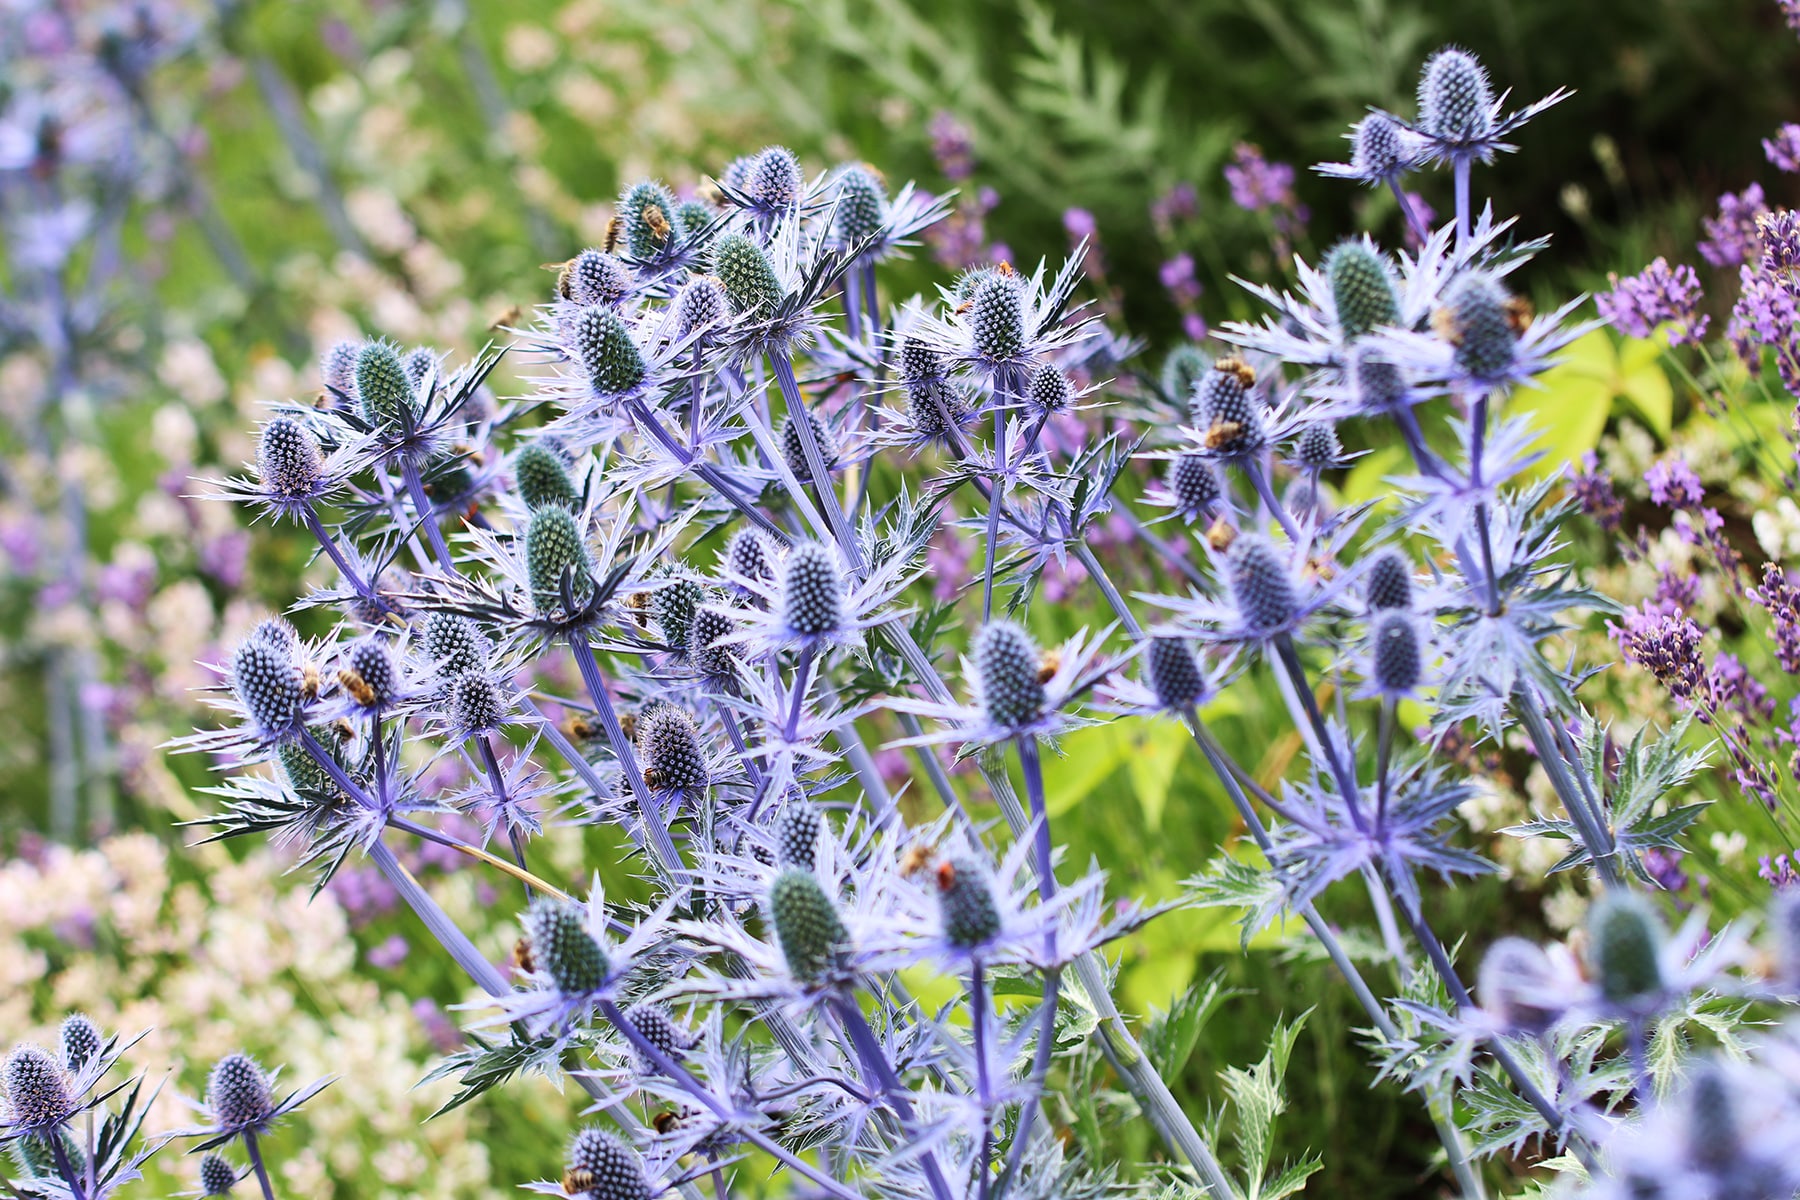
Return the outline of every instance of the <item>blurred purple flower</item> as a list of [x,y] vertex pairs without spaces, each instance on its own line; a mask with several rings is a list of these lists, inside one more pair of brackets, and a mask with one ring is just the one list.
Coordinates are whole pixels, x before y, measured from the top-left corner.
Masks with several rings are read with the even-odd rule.
[[945,177],[956,182],[966,180],[973,172],[975,162],[969,130],[948,110],[940,110],[931,119],[928,128],[933,156]]
[[1782,125],[1773,138],[1763,140],[1762,145],[1768,161],[1784,172],[1800,172],[1800,125],[1790,123]]
[[1163,238],[1171,237],[1177,224],[1194,218],[1198,212],[1198,198],[1196,186],[1189,182],[1177,182],[1151,202],[1149,213],[1154,227]]
[[1671,324],[1670,339],[1672,344],[1699,344],[1708,327],[1709,318],[1697,312],[1702,295],[1697,273],[1687,264],[1670,267],[1665,258],[1659,257],[1637,275],[1621,279],[1615,274],[1608,275],[1614,290],[1595,297],[1601,318],[1622,332],[1635,337],[1647,337],[1660,325]]
[[1703,498],[1703,488],[1698,478],[1684,460],[1677,456],[1656,462],[1646,473],[1645,478],[1653,502],[1664,507],[1686,508],[1698,505]]
[[1753,182],[1739,194],[1726,193],[1719,198],[1719,214],[1701,221],[1705,237],[1697,246],[1703,257],[1714,266],[1724,267],[1747,262],[1758,250],[1760,243],[1756,219],[1767,210],[1763,189]]

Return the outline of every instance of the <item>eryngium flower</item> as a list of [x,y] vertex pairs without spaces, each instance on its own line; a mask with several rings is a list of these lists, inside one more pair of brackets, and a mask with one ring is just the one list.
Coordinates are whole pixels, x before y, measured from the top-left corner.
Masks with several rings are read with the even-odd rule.
[[590,589],[592,564],[588,549],[573,516],[563,508],[545,507],[534,512],[527,527],[525,541],[527,571],[535,603],[542,612],[554,611],[561,606],[566,580],[575,603],[581,604]]
[[661,631],[665,643],[680,652],[691,652],[689,635],[699,608],[705,600],[705,590],[698,580],[682,574],[650,594],[651,613]]
[[939,905],[946,940],[960,949],[976,949],[991,941],[1000,931],[1001,919],[992,891],[982,870],[975,862],[962,859],[950,859],[939,864],[935,872]]
[[1482,1006],[1510,1032],[1543,1034],[1562,1016],[1563,1008],[1553,1001],[1553,969],[1544,949],[1521,937],[1503,937],[1492,945],[1483,959],[1477,979],[1477,995]]
[[9,1125],[14,1128],[50,1126],[65,1119],[73,1110],[74,1101],[68,1090],[65,1073],[57,1059],[40,1047],[27,1042],[15,1046],[7,1058],[2,1073],[8,1107]]
[[534,443],[520,449],[514,457],[514,472],[520,496],[532,511],[553,504],[572,511],[579,507],[579,497],[569,472],[560,455],[548,447]]
[[796,868],[808,871],[815,870],[817,845],[823,822],[817,806],[803,797],[795,797],[784,806],[776,822],[776,863],[784,868]]
[[255,728],[264,735],[277,735],[287,732],[294,722],[304,702],[304,675],[292,653],[276,643],[253,635],[241,642],[232,656],[231,679],[233,688]]
[[642,762],[645,781],[653,787],[695,793],[703,791],[710,780],[710,771],[694,720],[685,710],[674,704],[658,704],[639,719],[637,727],[637,745]]
[[384,341],[372,341],[363,345],[358,354],[355,369],[355,383],[364,421],[372,428],[389,430],[398,428],[416,408],[417,399],[415,387],[394,345]]
[[435,611],[427,617],[424,624],[423,644],[425,656],[432,662],[440,675],[447,677],[473,672],[480,673],[488,669],[493,644],[472,619],[462,615],[445,611]]
[[1149,684],[1159,704],[1165,709],[1176,712],[1186,712],[1205,697],[1206,689],[1205,678],[1188,639],[1171,636],[1156,636],[1150,640],[1146,654],[1146,668]]
[[722,282],[714,276],[697,276],[690,279],[678,294],[675,300],[677,338],[685,339],[698,330],[715,325],[725,319],[727,308],[727,296]]
[[[1699,1066],[1689,1081],[1685,1096],[1688,1120],[1688,1145],[1696,1161],[1718,1173],[1726,1173],[1742,1163],[1742,1137],[1737,1117],[1737,1101],[1724,1072],[1715,1063],[1707,1062]],[[1747,1194],[1756,1194],[1757,1189],[1750,1189]]]
[[1378,555],[1370,569],[1366,585],[1366,593],[1369,606],[1375,609],[1411,609],[1413,578],[1411,568],[1400,554],[1394,551],[1386,551]]
[[622,317],[614,309],[591,304],[579,312],[570,324],[569,347],[573,355],[587,373],[593,389],[603,395],[614,395],[629,391],[643,381],[646,371],[644,359]]
[[736,630],[736,623],[724,613],[702,607],[695,611],[686,639],[686,648],[692,668],[702,675],[710,677],[729,677],[735,674],[737,659],[733,643],[720,644],[722,639],[730,637]]
[[1167,478],[1167,487],[1182,513],[1190,517],[1200,517],[1210,513],[1223,494],[1223,485],[1213,464],[1201,454],[1183,453],[1171,460]]
[[[781,441],[784,457],[791,471],[802,482],[812,482],[801,431],[796,424],[795,415],[791,411],[784,419],[781,431]],[[810,410],[802,410],[801,415],[810,427],[819,451],[823,466],[828,470],[837,462],[839,453],[835,438],[826,425]]]
[[354,399],[356,395],[356,366],[362,343],[355,340],[342,340],[333,344],[322,357],[320,363],[321,382],[326,387],[349,399]]
[[298,631],[290,621],[281,615],[264,618],[253,627],[247,638],[265,642],[289,657],[298,656],[301,643]]
[[835,229],[843,243],[852,247],[878,235],[887,214],[887,195],[879,176],[867,166],[853,165],[842,169],[837,180],[837,198],[834,216]]
[[[627,1022],[637,1034],[672,1061],[680,1062],[693,1043],[691,1034],[677,1023],[667,1007],[659,1003],[645,1001],[633,1004],[623,1014]],[[659,1068],[645,1055],[634,1052],[641,1073],[647,1075],[659,1074]]]
[[1355,403],[1365,413],[1391,413],[1409,397],[1405,378],[1397,366],[1373,353],[1363,353],[1354,357],[1351,373]]
[[599,990],[605,982],[608,964],[604,951],[589,932],[582,911],[573,904],[541,897],[532,904],[522,921],[535,964],[561,993],[581,996]]
[[754,320],[770,316],[783,297],[784,290],[773,265],[761,247],[746,235],[732,233],[720,238],[713,248],[713,271],[720,281],[733,313],[747,314]]
[[1197,345],[1185,342],[1172,350],[1164,361],[1160,380],[1163,392],[1171,400],[1178,403],[1187,401],[1194,389],[1211,365],[1212,359]]
[[1488,381],[1502,379],[1514,363],[1517,335],[1507,293],[1491,277],[1472,273],[1459,281],[1451,290],[1437,320],[1440,335],[1455,345],[1455,359],[1457,367],[1477,380]]
[[983,624],[973,641],[973,655],[977,670],[981,696],[987,717],[995,726],[1022,727],[1030,724],[1042,714],[1047,698],[1041,677],[1042,661],[1038,648],[1028,633],[1017,622],[997,620]]
[[789,868],[781,872],[771,883],[768,897],[769,917],[791,975],[802,984],[816,985],[840,964],[847,934],[834,904],[815,877],[809,871],[799,868]]
[[209,1073],[206,1100],[216,1126],[222,1130],[254,1130],[271,1120],[275,1108],[270,1078],[250,1055],[239,1052],[227,1055],[216,1062]]
[[950,430],[945,420],[959,425],[968,410],[959,390],[948,382],[944,363],[940,355],[922,340],[909,336],[902,341],[899,356],[900,373],[906,387],[908,414],[914,429],[928,437],[942,437]]
[[350,646],[345,656],[346,668],[355,677],[341,680],[352,692],[358,702],[366,707],[379,707],[391,703],[399,689],[399,674],[387,643],[378,638],[368,637],[357,641]]
[[323,472],[323,455],[317,439],[302,423],[289,417],[278,417],[266,424],[260,438],[258,452],[258,472],[263,487],[272,495],[283,497],[310,497],[316,492]]
[[1649,901],[1637,894],[1613,890],[1594,901],[1586,926],[1590,942],[1591,967],[1603,999],[1620,1008],[1638,1008],[1661,992],[1663,980],[1659,955],[1665,938],[1661,919]]
[[1235,457],[1253,453],[1265,445],[1267,437],[1259,402],[1248,390],[1255,377],[1241,359],[1227,358],[1216,361],[1197,385],[1192,397],[1193,414],[1203,434],[1207,448],[1217,454]]
[[1493,95],[1486,71],[1471,54],[1452,48],[1446,48],[1433,54],[1424,67],[1418,89],[1418,127],[1427,135],[1446,144],[1457,145],[1479,142],[1493,133]]
[[681,236],[690,241],[698,239],[709,230],[718,215],[715,209],[705,201],[697,199],[678,200],[676,225]]
[[769,547],[763,535],[753,528],[745,527],[734,534],[727,546],[724,565],[726,573],[750,580],[773,580],[774,574]]
[[771,210],[784,210],[794,208],[798,203],[805,183],[801,165],[793,152],[782,146],[769,146],[757,155],[745,181],[745,191],[758,205]]
[[221,1196],[229,1194],[239,1178],[237,1170],[223,1155],[208,1154],[201,1160],[198,1173],[201,1193],[206,1196]]
[[629,251],[634,258],[646,261],[655,259],[675,242],[674,222],[677,207],[674,196],[661,183],[645,181],[632,186],[621,199],[618,211]]
[[830,549],[822,544],[810,541],[797,543],[790,551],[783,565],[781,581],[781,600],[783,621],[789,629],[802,636],[823,636],[838,631],[844,620],[844,585],[836,558]]
[[617,1138],[598,1128],[586,1128],[577,1133],[570,1147],[564,1179],[564,1190],[573,1196],[586,1196],[594,1200],[651,1200],[653,1192],[636,1154]]
[[1322,470],[1335,468],[1343,463],[1343,453],[1334,422],[1327,420],[1320,420],[1307,425],[1301,432],[1294,448],[1294,465],[1307,470]]
[[1007,363],[1021,353],[1025,340],[1024,299],[1019,281],[1014,275],[996,270],[983,273],[975,282],[968,299],[968,324],[975,353],[990,363]]
[[1383,113],[1370,113],[1354,126],[1349,136],[1353,146],[1349,164],[1319,164],[1314,168],[1324,175],[1356,180],[1371,185],[1393,182],[1412,168],[1412,156],[1405,142],[1401,127],[1393,118]]
[[1067,374],[1053,364],[1046,364],[1033,375],[1027,387],[1027,400],[1032,407],[1041,413],[1053,413],[1062,411],[1072,400],[1075,389]]
[[628,293],[632,282],[630,270],[617,256],[595,248],[588,248],[566,263],[558,278],[558,291],[563,299],[579,305],[614,305]]
[[438,365],[437,353],[428,347],[419,346],[408,352],[403,361],[407,375],[413,386],[416,395],[423,386],[426,379]]
[[65,1018],[59,1030],[59,1044],[63,1066],[70,1072],[78,1072],[90,1062],[102,1049],[104,1039],[93,1021],[84,1014],[74,1013]]
[[1390,612],[1379,618],[1372,636],[1371,668],[1374,685],[1386,695],[1399,695],[1409,693],[1418,685],[1422,672],[1422,660],[1417,631],[1411,618],[1404,613]]
[[447,694],[445,715],[454,729],[465,735],[480,734],[494,731],[502,725],[506,717],[507,707],[495,682],[484,673],[466,672],[452,678]]
[[1365,238],[1343,241],[1331,250],[1324,264],[1340,329],[1346,342],[1354,340],[1381,326],[1395,324],[1400,320],[1398,300],[1391,275],[1384,259]]
[[1281,551],[1264,536],[1247,532],[1239,535],[1226,553],[1225,566],[1229,589],[1246,628],[1253,633],[1278,630],[1293,618],[1297,609],[1297,598],[1288,566]]

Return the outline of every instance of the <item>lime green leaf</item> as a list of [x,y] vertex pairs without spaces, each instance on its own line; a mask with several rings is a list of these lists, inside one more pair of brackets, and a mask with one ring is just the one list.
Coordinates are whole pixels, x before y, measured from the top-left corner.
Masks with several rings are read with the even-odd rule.
[[1188,745],[1188,734],[1184,727],[1173,722],[1140,722],[1134,724],[1131,750],[1127,759],[1129,777],[1143,811],[1146,829],[1153,832],[1160,829],[1162,817],[1176,769]]

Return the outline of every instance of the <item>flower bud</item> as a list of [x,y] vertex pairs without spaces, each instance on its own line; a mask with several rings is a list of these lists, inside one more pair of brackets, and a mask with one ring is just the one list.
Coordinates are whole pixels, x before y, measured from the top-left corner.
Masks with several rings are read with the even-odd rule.
[[1192,395],[1193,390],[1210,367],[1212,361],[1199,346],[1189,343],[1184,343],[1174,348],[1165,359],[1161,375],[1162,390],[1166,396],[1179,402]]
[[1146,656],[1148,682],[1161,708],[1177,712],[1186,712],[1206,696],[1206,680],[1189,641],[1182,637],[1156,636],[1149,641]]
[[816,867],[816,850],[823,823],[819,809],[813,802],[801,796],[794,796],[783,808],[776,822],[776,862],[783,867],[813,871]]
[[566,509],[545,506],[533,513],[525,534],[526,566],[534,601],[541,612],[552,612],[562,605],[565,579],[576,605],[583,603],[591,591],[591,560],[587,547],[574,518]]
[[63,1067],[70,1072],[78,1072],[100,1053],[105,1040],[94,1022],[84,1014],[74,1013],[66,1017],[59,1030],[59,1043]]
[[689,242],[698,242],[709,234],[718,215],[711,205],[697,199],[678,201],[675,222],[682,237]]
[[1324,265],[1337,315],[1338,324],[1345,341],[1355,340],[1382,326],[1398,324],[1399,318],[1398,300],[1387,264],[1370,243],[1361,238],[1340,242],[1328,255]]
[[996,271],[987,273],[975,282],[968,301],[967,323],[976,355],[990,363],[1009,362],[1020,355],[1025,343],[1024,298],[1016,277]]
[[523,924],[535,964],[561,993],[572,995],[583,995],[597,991],[605,984],[609,964],[603,950],[587,929],[583,913],[575,904],[541,897],[533,903],[524,918]]
[[[315,798],[320,795],[336,798],[341,793],[334,779],[312,756],[304,746],[297,742],[280,744],[276,752],[278,765],[293,791],[306,798]],[[339,765],[343,765],[341,758],[336,755],[336,738],[319,738],[319,731],[315,731],[315,736]]]
[[1455,360],[1458,367],[1477,380],[1493,382],[1503,377],[1515,361],[1517,336],[1508,306],[1509,296],[1495,281],[1485,275],[1473,274],[1465,277],[1452,288],[1446,300],[1447,334],[1455,346]]
[[[800,482],[812,482],[811,474],[801,431],[795,420],[794,412],[790,412],[784,419],[781,431],[781,441],[785,462]],[[824,467],[828,470],[838,461],[838,450],[835,438],[825,424],[812,411],[802,409],[800,413],[811,430]]]
[[505,721],[507,707],[495,682],[484,673],[468,672],[453,677],[448,687],[445,712],[453,727],[465,735],[485,734],[498,729]]
[[1432,138],[1454,145],[1465,145],[1490,136],[1493,129],[1493,95],[1485,70],[1473,56],[1460,50],[1445,48],[1433,54],[1424,66],[1418,90],[1418,124],[1420,129]]
[[1218,453],[1234,456],[1247,455],[1261,449],[1266,444],[1267,436],[1259,402],[1250,392],[1246,378],[1248,371],[1238,359],[1224,359],[1214,363],[1213,369],[1206,372],[1194,391],[1192,402],[1195,417],[1203,433],[1208,448]]
[[[678,1023],[665,1005],[646,1001],[634,1004],[625,1010],[623,1017],[636,1033],[670,1060],[679,1063],[693,1044],[693,1036]],[[640,1073],[646,1076],[660,1074],[660,1068],[647,1056],[633,1046],[633,1055]]]
[[1066,408],[1073,398],[1075,388],[1067,374],[1053,364],[1046,364],[1037,370],[1028,384],[1027,399],[1032,407],[1042,413],[1056,413]]
[[791,975],[803,985],[819,984],[841,962],[848,935],[831,900],[811,872],[798,868],[790,868],[781,872],[771,884],[769,895],[769,916]]
[[274,1104],[270,1080],[257,1062],[247,1054],[239,1052],[226,1055],[214,1064],[208,1078],[206,1101],[217,1127],[233,1129],[253,1128],[268,1121],[273,1116]]
[[[18,1182],[37,1180],[62,1182],[62,1177],[51,1138],[47,1136],[23,1136],[10,1140],[10,1148],[24,1179]],[[57,1132],[55,1136],[69,1165],[78,1173],[85,1169],[86,1157],[66,1128]],[[26,1195],[36,1196],[43,1193],[27,1190]]]
[[1046,702],[1045,688],[1040,678],[1041,659],[1037,646],[1023,627],[1009,620],[992,620],[983,625],[974,637],[973,654],[986,716],[995,725],[1007,728],[1018,728],[1031,724],[1042,715]]
[[1246,628],[1255,634],[1276,632],[1295,618],[1298,610],[1298,601],[1290,571],[1282,551],[1259,533],[1243,533],[1234,540],[1226,553],[1226,572],[1230,590]]
[[342,340],[333,344],[321,358],[320,371],[322,384],[348,400],[356,399],[356,372],[357,362],[363,343],[353,340]]
[[621,199],[618,211],[631,257],[643,261],[653,260],[662,254],[677,241],[674,221],[678,204],[671,192],[659,182],[645,181],[632,186]]
[[1551,984],[1552,969],[1548,956],[1540,946],[1521,937],[1502,937],[1491,946],[1482,961],[1477,981],[1477,994],[1483,1007],[1502,1022],[1508,1031],[1542,1035],[1562,1016],[1559,1009],[1547,1007],[1543,998]]
[[582,251],[566,265],[559,277],[558,290],[563,299],[579,305],[616,305],[629,292],[632,282],[630,269],[617,256],[596,248],[589,248]]
[[713,268],[722,285],[733,312],[749,314],[752,319],[761,320],[772,316],[786,293],[773,265],[761,247],[746,235],[733,233],[720,238],[713,248]]
[[1343,453],[1334,422],[1327,420],[1320,420],[1307,425],[1301,432],[1295,444],[1294,464],[1302,469],[1314,471],[1333,469],[1341,465],[1343,460]]
[[675,301],[677,338],[686,339],[697,330],[717,324],[724,319],[727,307],[727,296],[722,282],[714,276],[696,276],[689,281],[678,294]]
[[678,652],[686,653],[691,649],[688,638],[696,614],[706,598],[705,591],[699,581],[686,574],[677,574],[663,586],[651,592],[649,599],[651,613],[661,631],[664,642]]
[[438,673],[446,677],[471,672],[485,672],[489,666],[493,644],[473,620],[462,615],[442,610],[430,613],[425,622],[423,638],[424,654],[435,666]]
[[660,704],[639,716],[636,739],[646,781],[656,788],[695,793],[703,792],[710,782],[710,771],[694,720],[686,710],[674,704]]
[[1390,179],[1406,170],[1410,164],[1399,126],[1390,118],[1380,113],[1370,113],[1356,125],[1353,141],[1352,163],[1367,179]]
[[264,734],[285,733],[294,722],[304,702],[304,681],[302,669],[290,653],[271,641],[252,636],[240,643],[232,657],[231,670],[232,687],[255,727]]
[[1223,493],[1223,486],[1216,469],[1208,459],[1199,454],[1185,453],[1171,460],[1168,472],[1167,486],[1182,512],[1191,518],[1208,515],[1218,503]]
[[844,583],[833,551],[819,542],[801,542],[794,546],[783,563],[781,590],[782,615],[787,628],[806,637],[831,634],[840,628],[845,618]]
[[745,190],[756,203],[766,208],[785,210],[794,208],[800,200],[805,184],[802,168],[793,152],[782,146],[768,146],[757,155],[751,167],[746,181]]
[[976,949],[992,941],[1001,930],[1001,919],[989,882],[980,868],[974,861],[960,858],[940,863],[935,872],[940,913],[945,937],[951,944],[966,950]]
[[635,1153],[616,1137],[598,1128],[585,1128],[576,1134],[569,1151],[563,1184],[565,1193],[593,1200],[652,1200],[653,1190]]
[[410,351],[403,360],[403,364],[416,396],[423,388],[426,380],[438,366],[438,356],[430,347],[420,346]]
[[20,1043],[13,1048],[0,1071],[3,1079],[10,1120],[14,1126],[39,1126],[61,1121],[69,1115],[74,1105],[61,1064],[41,1047],[28,1043]]
[[278,417],[266,424],[261,434],[258,451],[258,471],[263,488],[272,495],[287,497],[309,497],[315,492],[323,473],[323,455],[317,439],[302,423],[289,417]]
[[1354,358],[1351,372],[1356,403],[1366,412],[1375,413],[1390,412],[1400,406],[1408,396],[1405,380],[1398,367],[1372,353],[1362,353]]
[[209,1153],[201,1160],[198,1173],[201,1192],[203,1196],[221,1196],[229,1194],[238,1180],[237,1170],[227,1159],[216,1153]]
[[571,477],[560,456],[547,447],[534,443],[519,449],[514,458],[514,473],[520,494],[528,508],[535,510],[551,504],[573,511],[580,507],[579,497]]
[[1395,609],[1410,610],[1412,603],[1413,578],[1410,566],[1398,552],[1386,551],[1377,556],[1370,570],[1366,590],[1368,603],[1371,608],[1379,610]]
[[735,643],[723,643],[722,639],[729,637],[735,632],[736,626],[732,618],[716,610],[700,607],[694,613],[686,639],[686,648],[692,667],[702,675],[715,678],[730,678],[737,673],[737,647]]
[[772,580],[774,576],[771,551],[763,535],[755,529],[746,527],[736,532],[728,543],[725,558],[726,573],[746,579],[760,581]]
[[1654,907],[1640,895],[1611,891],[1593,902],[1587,921],[1592,971],[1598,980],[1603,998],[1617,1006],[1634,1007],[1657,995],[1664,986],[1659,956],[1664,938],[1662,922]]
[[363,345],[358,354],[355,370],[355,382],[363,419],[372,428],[393,432],[402,427],[402,423],[416,413],[417,399],[415,387],[394,346],[386,341],[372,341]]
[[837,198],[833,224],[839,237],[846,245],[856,246],[879,234],[887,214],[887,198],[885,188],[877,174],[866,166],[854,165],[841,170],[837,180]]
[[1385,694],[1409,693],[1418,683],[1422,673],[1422,661],[1417,631],[1410,617],[1402,613],[1390,612],[1379,618],[1372,636],[1372,675],[1377,686]]
[[614,395],[628,391],[643,381],[647,370],[643,357],[624,320],[615,310],[593,304],[581,310],[570,325],[569,350],[586,372],[595,391],[604,395]]

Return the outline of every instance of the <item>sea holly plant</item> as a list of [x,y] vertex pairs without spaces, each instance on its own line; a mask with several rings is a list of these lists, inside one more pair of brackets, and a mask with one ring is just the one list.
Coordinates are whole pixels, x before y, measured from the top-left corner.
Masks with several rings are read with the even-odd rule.
[[[1333,175],[1389,186],[1428,165],[1451,171],[1457,211],[1405,252],[1359,237],[1294,270],[1294,290],[1255,289],[1273,311],[1154,371],[1081,300],[1087,246],[1058,263],[978,266],[921,297],[884,296],[882,268],[947,209],[859,164],[814,172],[781,146],[726,163],[691,199],[644,180],[618,198],[618,237],[572,255],[532,317],[470,362],[372,337],[328,348],[314,401],[273,403],[245,472],[210,491],[309,532],[327,583],[255,625],[217,664],[220,724],[181,741],[220,766],[211,835],[280,838],[320,880],[365,857],[472,983],[468,1045],[441,1065],[462,1105],[535,1072],[584,1095],[586,1125],[524,1187],[570,1200],[718,1192],[767,1173],[795,1194],[948,1199],[1091,1194],[1126,1170],[1062,1139],[1062,1120],[1116,1087],[1164,1148],[1174,1192],[1240,1198],[1293,1195],[1317,1160],[1280,1161],[1273,1133],[1302,1016],[1281,1025],[1261,1062],[1224,1068],[1217,1121],[1182,1107],[1164,1074],[1181,1065],[1166,1023],[1146,1040],[1117,1004],[1109,950],[1169,907],[1123,898],[1060,837],[1050,791],[1059,746],[1099,722],[1171,722],[1216,776],[1244,835],[1238,853],[1199,863],[1183,903],[1234,905],[1330,961],[1364,1015],[1374,1062],[1413,1092],[1441,1144],[1444,1179],[1466,1198],[1487,1195],[1497,1154],[1626,1189],[1632,1141],[1703,1110],[1710,1125],[1672,1151],[1695,1180],[1738,1179],[1718,1147],[1759,1165],[1751,1195],[1792,1194],[1789,1105],[1718,1106],[1699,1039],[1737,1050],[1748,1008],[1792,999],[1791,912],[1777,911],[1768,954],[1750,955],[1751,930],[1665,929],[1646,858],[1678,846],[1698,810],[1670,799],[1700,763],[1650,733],[1618,752],[1580,699],[1593,664],[1568,661],[1561,635],[1615,608],[1573,576],[1563,528],[1577,501],[1532,478],[1534,430],[1514,402],[1587,327],[1570,304],[1535,315],[1519,291],[1541,241],[1473,197],[1472,175],[1560,94],[1510,112],[1472,53],[1447,49],[1425,65],[1416,117],[1371,113]],[[1472,985],[1456,957],[1481,931],[1441,928],[1440,890],[1496,868],[1463,838],[1457,815],[1479,786],[1451,745],[1512,738],[1531,747],[1557,805],[1515,835],[1556,839],[1595,897],[1584,946],[1499,942]],[[24,1050],[6,1075],[8,1128],[40,1149],[18,1191],[84,1200],[131,1173],[122,1141],[64,1144],[70,1122],[110,1100],[80,1068]],[[195,1129],[201,1194],[275,1190],[260,1139],[321,1083],[281,1100],[260,1065],[238,1054],[215,1066]],[[497,964],[415,876],[400,852],[423,842],[488,874],[520,916],[512,960]],[[1207,722],[1233,688],[1278,694],[1300,750],[1279,781],[1253,772]],[[1359,446],[1396,438],[1411,458],[1384,505],[1344,503],[1332,484]],[[629,851],[589,865],[576,895],[547,878],[539,845],[599,825]],[[1319,911],[1346,893],[1373,912],[1372,955]],[[1738,1072],[1773,1091],[1794,1069],[1776,1035]],[[1053,608],[1079,592],[1103,618],[1057,641]],[[947,544],[978,565],[956,580],[932,559]],[[499,396],[502,353],[518,364],[522,394]],[[916,994],[926,976],[950,982],[945,1000]]]

